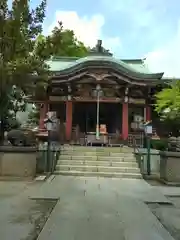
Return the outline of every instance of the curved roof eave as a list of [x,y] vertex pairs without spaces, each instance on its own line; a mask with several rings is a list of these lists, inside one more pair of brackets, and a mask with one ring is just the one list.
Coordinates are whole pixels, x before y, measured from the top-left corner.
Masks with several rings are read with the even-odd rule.
[[81,58],[76,61],[69,64],[69,65],[62,69],[62,68],[58,71],[61,76],[64,75],[68,75],[76,72],[82,69],[83,68],[91,66],[91,67],[95,66],[94,67],[100,66],[98,67],[111,67],[115,69],[115,70],[135,78],[144,79],[161,79],[164,73],[145,73],[136,71],[135,69],[124,62],[119,60],[117,60],[112,57],[106,57],[102,56],[104,57],[89,57]]

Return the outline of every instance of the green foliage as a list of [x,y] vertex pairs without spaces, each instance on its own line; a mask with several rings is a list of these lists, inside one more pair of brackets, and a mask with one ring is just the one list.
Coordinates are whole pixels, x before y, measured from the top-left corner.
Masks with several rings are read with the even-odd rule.
[[78,41],[74,34],[74,32],[70,30],[66,29],[64,29],[62,24],[63,23],[59,22],[57,27],[55,27],[50,35],[46,37],[40,34],[37,40],[36,49],[35,47],[36,54],[42,58],[47,59],[51,57],[52,56],[60,56],[79,57],[83,57],[87,55],[88,51],[88,50],[84,45],[82,42]]
[[168,145],[168,140],[166,139],[151,139],[151,146],[153,149],[160,150],[162,151],[167,149]]
[[164,89],[157,94],[156,97],[155,111],[160,115],[162,119],[166,119],[173,120],[179,118],[180,118],[180,82],[179,80],[177,81],[167,88]]
[[46,0],[44,0],[34,9],[30,10],[29,5],[30,1],[18,0],[14,0],[11,8],[8,8],[8,0],[2,0],[0,4],[0,70],[1,74],[0,83],[0,109],[1,137],[3,137],[3,132],[7,124],[7,120],[12,115],[12,111],[21,110],[25,109],[25,101],[22,101],[24,95],[35,95],[36,90],[45,92],[48,81],[48,69],[40,55],[39,57],[34,50],[37,36],[42,33],[42,25],[45,15]]
[[155,110],[158,114],[163,122],[164,126],[168,131],[172,133],[173,136],[179,136],[180,122],[180,82],[178,79],[176,82],[172,83],[169,87],[164,89],[156,95],[156,99]]
[[[74,35],[73,31],[63,29],[62,23],[59,23],[58,27],[55,27],[51,35],[46,37],[42,35],[42,24],[45,16],[46,0],[43,0],[36,8],[32,9],[30,7],[30,0],[14,0],[10,9],[8,6],[8,0],[0,0],[0,70],[1,74],[0,79],[0,136],[1,138],[7,124],[7,119],[11,117],[12,113],[10,112],[16,112],[16,107],[19,110],[25,110],[25,100],[24,96],[28,96],[35,97],[39,99],[46,97],[46,92],[48,84],[49,74],[48,66],[46,65],[44,60],[49,58],[54,55],[65,56],[74,56],[81,57],[87,55],[87,50],[83,43],[79,42]],[[16,101],[16,105],[12,103]]]
[[28,123],[31,124],[38,125],[38,124],[40,117],[40,108],[38,105],[37,107],[33,108],[31,112],[29,113],[28,118]]

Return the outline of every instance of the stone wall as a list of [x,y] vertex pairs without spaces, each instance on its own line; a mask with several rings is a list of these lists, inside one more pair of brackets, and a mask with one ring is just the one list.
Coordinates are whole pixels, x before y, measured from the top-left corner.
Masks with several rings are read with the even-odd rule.
[[36,172],[36,163],[37,149],[33,147],[21,147],[5,146],[1,146],[0,149],[0,177],[6,177],[25,178],[32,178],[35,176]]

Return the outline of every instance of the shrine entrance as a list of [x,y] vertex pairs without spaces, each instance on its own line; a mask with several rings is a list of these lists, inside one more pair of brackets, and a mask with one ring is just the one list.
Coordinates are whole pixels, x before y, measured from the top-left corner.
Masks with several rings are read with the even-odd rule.
[[[96,102],[78,102],[73,104],[73,125],[74,127],[78,125],[79,126],[80,132],[86,133],[91,132],[96,132],[97,116],[97,106]],[[102,125],[106,125],[107,133],[115,133],[117,129],[121,131],[122,123],[122,107],[120,103],[102,103],[104,102],[100,103],[99,116],[99,124]]]

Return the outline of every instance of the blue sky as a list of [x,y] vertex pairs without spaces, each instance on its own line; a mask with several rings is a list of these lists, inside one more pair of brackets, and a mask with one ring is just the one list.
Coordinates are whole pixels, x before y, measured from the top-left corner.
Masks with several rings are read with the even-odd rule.
[[[110,48],[116,57],[125,58],[142,58],[147,57],[147,61],[153,71],[164,71],[171,76],[180,76],[179,64],[180,48],[180,0],[95,0],[68,0],[64,1],[52,0],[48,0],[47,12],[44,24],[44,31],[47,35],[56,24],[57,20],[62,20],[65,27],[73,29],[77,35],[85,44],[93,46],[97,40],[99,38],[103,40],[105,47]],[[31,0],[31,5],[34,6],[38,4],[41,0]]]

